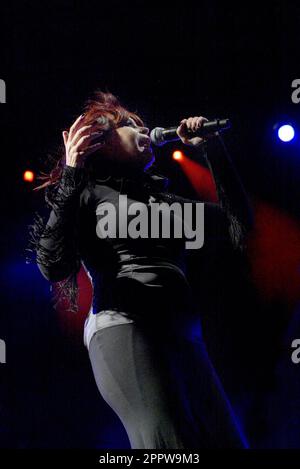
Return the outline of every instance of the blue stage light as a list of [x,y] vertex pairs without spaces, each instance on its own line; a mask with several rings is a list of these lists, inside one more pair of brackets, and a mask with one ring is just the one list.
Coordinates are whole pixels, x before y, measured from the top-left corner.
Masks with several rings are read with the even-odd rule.
[[287,124],[279,127],[278,132],[278,136],[281,141],[285,142],[289,142],[294,138],[295,134],[294,128],[291,125]]

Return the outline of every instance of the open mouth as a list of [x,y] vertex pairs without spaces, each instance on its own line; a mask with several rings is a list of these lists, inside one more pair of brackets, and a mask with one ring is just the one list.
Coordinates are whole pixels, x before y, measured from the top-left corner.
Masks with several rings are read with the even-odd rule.
[[151,140],[149,136],[143,134],[139,134],[138,142],[138,146],[141,151],[147,151],[145,150],[152,151],[151,144]]

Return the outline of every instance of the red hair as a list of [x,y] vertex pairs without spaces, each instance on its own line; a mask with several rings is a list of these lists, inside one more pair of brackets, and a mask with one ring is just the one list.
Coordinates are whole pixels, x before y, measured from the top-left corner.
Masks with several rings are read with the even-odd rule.
[[[81,124],[82,126],[90,124],[98,120],[98,129],[107,130],[107,121],[110,129],[118,127],[122,121],[127,121],[130,116],[139,126],[144,126],[142,119],[135,113],[129,111],[122,105],[117,97],[109,92],[96,91],[93,98],[88,100],[84,106],[84,117]],[[50,186],[55,185],[59,182],[65,162],[65,152],[63,148],[63,154],[58,156],[53,168],[48,174],[41,171],[37,178],[37,179],[45,181],[40,185],[32,190],[39,190]]]

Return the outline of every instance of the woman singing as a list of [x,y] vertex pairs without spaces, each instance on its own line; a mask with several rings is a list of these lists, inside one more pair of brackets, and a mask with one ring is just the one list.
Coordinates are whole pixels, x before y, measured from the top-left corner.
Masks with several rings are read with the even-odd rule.
[[[151,166],[155,159],[150,144],[149,129],[145,127],[140,117],[124,108],[115,96],[109,93],[98,92],[86,105],[84,112],[63,135],[64,153],[42,187],[46,187],[46,200],[51,209],[48,222],[36,222],[34,238],[38,266],[45,278],[67,289],[72,305],[76,308],[76,276],[82,264],[91,280],[94,289],[92,307],[85,323],[84,341],[88,351],[96,383],[103,398],[120,418],[126,430],[132,448],[161,449],[206,448],[246,448],[247,444],[238,427],[230,405],[208,356],[200,334],[194,334],[197,315],[191,287],[186,276],[186,250],[184,237],[169,236],[127,237],[120,234],[137,215],[129,208],[138,202],[141,211],[150,209],[154,203],[161,204],[161,218],[176,215],[168,209],[171,203],[197,203],[167,191],[168,179],[154,172]],[[213,238],[215,242],[227,240],[236,249],[242,249],[247,231],[251,224],[251,216],[246,196],[227,154],[207,155],[207,161],[215,181],[219,199],[219,204],[204,203],[205,244]],[[184,144],[202,147],[203,139],[189,136],[205,122],[204,117],[192,117],[182,120],[176,132]],[[128,205],[128,214],[120,208],[125,199]]]

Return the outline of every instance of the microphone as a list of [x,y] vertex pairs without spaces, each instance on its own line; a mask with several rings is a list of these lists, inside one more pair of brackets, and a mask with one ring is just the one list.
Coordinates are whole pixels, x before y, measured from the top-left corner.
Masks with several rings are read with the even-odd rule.
[[[213,119],[215,120],[204,122],[200,128],[195,131],[188,131],[188,135],[192,137],[198,136],[199,137],[204,137],[209,134],[218,131],[222,131],[227,129],[231,127],[230,119]],[[157,127],[150,132],[151,143],[157,146],[161,146],[167,143],[174,141],[180,140],[179,136],[177,135],[176,131],[178,127],[163,128]]]

